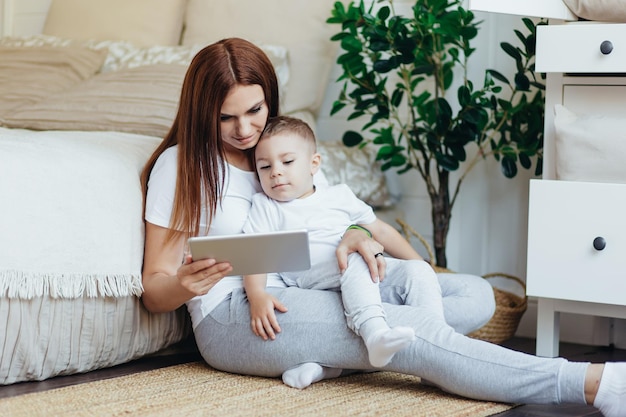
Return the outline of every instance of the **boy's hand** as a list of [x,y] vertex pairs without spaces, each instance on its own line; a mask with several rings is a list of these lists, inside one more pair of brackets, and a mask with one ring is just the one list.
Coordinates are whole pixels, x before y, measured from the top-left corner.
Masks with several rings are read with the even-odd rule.
[[274,340],[276,336],[281,330],[276,317],[275,310],[282,312],[287,312],[287,308],[273,296],[265,291],[254,295],[253,297],[248,296],[250,304],[251,328],[254,334],[266,340],[270,339]]

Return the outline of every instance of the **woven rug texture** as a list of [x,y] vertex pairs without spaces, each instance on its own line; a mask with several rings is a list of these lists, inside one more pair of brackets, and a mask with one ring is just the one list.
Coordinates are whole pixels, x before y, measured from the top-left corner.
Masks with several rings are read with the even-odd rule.
[[285,386],[280,379],[239,376],[214,370],[201,362],[193,362],[134,374],[35,393],[0,399],[0,416],[22,417],[45,416],[115,416],[125,415],[154,416],[346,416],[477,417],[488,416],[511,409],[514,405],[471,400],[445,393],[435,388],[420,384],[420,378],[387,372],[354,375],[317,383],[301,391]]

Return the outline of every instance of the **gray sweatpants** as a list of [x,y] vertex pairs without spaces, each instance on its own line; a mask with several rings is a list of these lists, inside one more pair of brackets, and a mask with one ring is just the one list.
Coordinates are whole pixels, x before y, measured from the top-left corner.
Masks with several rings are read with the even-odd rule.
[[[466,337],[457,332],[429,308],[383,303],[389,326],[410,326],[415,330],[416,340],[407,348],[397,353],[391,362],[382,369],[421,377],[449,392],[476,399],[518,403],[584,403],[584,379],[588,363],[573,363],[560,358],[541,358],[510,350],[496,345]],[[210,366],[227,372],[278,378],[285,371],[306,362],[315,362],[328,367],[359,370],[371,369],[367,351],[360,337],[356,336],[346,325],[341,295],[334,291],[307,290],[294,287],[267,289],[289,308],[288,313],[277,313],[282,332],[272,341],[265,341],[251,332],[249,324],[249,305],[243,289],[238,289],[209,314],[195,329],[196,341],[203,357]],[[447,309],[456,305],[445,303],[445,286],[442,282],[446,320],[449,315]],[[452,316],[460,315],[463,311],[453,311]]]
[[400,301],[396,304],[404,304],[429,308],[433,313],[437,312],[443,318],[443,308],[441,288],[436,275],[431,266],[424,261],[414,260],[402,260],[386,257],[386,279],[379,283],[375,283],[371,280],[369,268],[358,252],[349,255],[347,269],[341,275],[335,258],[312,266],[309,270],[282,274],[284,282],[288,285],[305,289],[328,290],[336,290],[340,291],[345,311],[346,321],[349,328],[359,335],[361,326],[371,318],[385,318],[385,312],[382,305],[381,291],[385,291],[386,297],[400,296]]

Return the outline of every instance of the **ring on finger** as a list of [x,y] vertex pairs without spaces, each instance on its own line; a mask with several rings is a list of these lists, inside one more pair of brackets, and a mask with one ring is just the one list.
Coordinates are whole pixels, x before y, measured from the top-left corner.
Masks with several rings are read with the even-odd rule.
[[375,258],[381,256],[383,256],[383,253],[381,252],[377,253],[374,255]]

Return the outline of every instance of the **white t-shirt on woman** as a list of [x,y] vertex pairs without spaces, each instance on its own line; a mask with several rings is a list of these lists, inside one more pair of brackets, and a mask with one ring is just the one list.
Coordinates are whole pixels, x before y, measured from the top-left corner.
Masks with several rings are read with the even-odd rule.
[[[241,233],[251,206],[252,196],[262,190],[254,172],[243,171],[231,165],[227,165],[225,192],[221,205],[218,205],[215,216],[207,234],[211,236]],[[175,192],[177,169],[177,146],[173,146],[161,154],[155,164],[149,179],[146,205],[145,220],[158,226],[169,228]],[[231,294],[235,288],[239,288],[243,285],[241,276],[224,277],[206,295],[194,297],[186,303],[192,319],[194,329],[206,315]],[[275,274],[268,274],[268,286],[281,287],[285,286],[284,282]],[[207,220],[203,211],[200,227],[200,233],[205,234]]]

